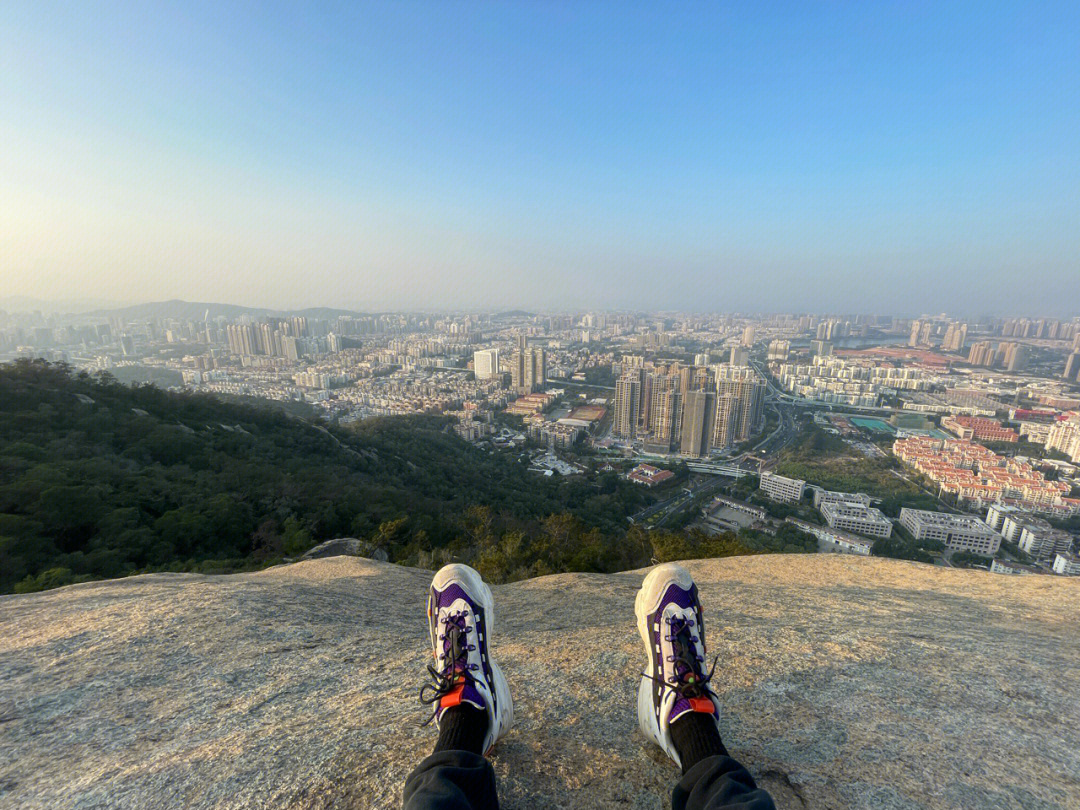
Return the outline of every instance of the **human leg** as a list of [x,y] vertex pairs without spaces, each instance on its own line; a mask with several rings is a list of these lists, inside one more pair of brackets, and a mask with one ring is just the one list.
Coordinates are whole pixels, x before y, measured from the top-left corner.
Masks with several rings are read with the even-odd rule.
[[404,810],[492,810],[498,807],[493,770],[484,756],[513,723],[513,709],[507,682],[489,653],[495,621],[494,601],[490,589],[474,569],[457,564],[445,566],[434,576],[428,599],[429,631],[435,662],[427,668],[432,679],[421,691],[421,700],[434,706],[432,717],[440,728],[434,751],[407,778],[404,791]]

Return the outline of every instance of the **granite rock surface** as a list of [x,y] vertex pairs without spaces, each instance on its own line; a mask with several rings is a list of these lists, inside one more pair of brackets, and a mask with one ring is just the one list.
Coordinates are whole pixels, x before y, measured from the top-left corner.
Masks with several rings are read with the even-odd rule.
[[337,538],[322,542],[306,552],[299,559],[304,561],[339,556],[355,556],[366,557],[375,561],[387,562],[388,558],[387,552],[383,549],[370,542],[356,538]]
[[[156,575],[72,586],[41,594],[0,597],[0,808],[379,808],[400,806],[402,781],[435,741],[417,696],[428,655],[423,598],[432,573],[353,557],[334,557],[236,576]],[[702,589],[709,649],[721,656],[714,683],[725,706],[724,741],[784,808],[1067,810],[1080,807],[1080,579],[1002,576],[887,560],[818,555],[772,555],[687,563]],[[633,599],[644,571],[613,575],[559,575],[494,587],[499,612],[493,650],[511,682],[518,724],[498,745],[492,758],[504,808],[666,808],[677,771],[636,729],[634,695],[644,656],[634,625]]]

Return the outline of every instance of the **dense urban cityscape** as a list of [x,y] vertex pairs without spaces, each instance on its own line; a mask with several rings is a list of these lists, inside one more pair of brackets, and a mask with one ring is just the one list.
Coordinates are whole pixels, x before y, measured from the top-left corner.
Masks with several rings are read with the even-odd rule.
[[686,526],[744,537],[800,537],[823,552],[898,556],[1012,574],[1079,574],[1076,533],[1080,525],[1080,319],[984,318],[658,313],[589,311],[576,313],[356,313],[326,309],[278,313],[226,306],[171,302],[79,315],[16,312],[0,314],[0,359],[39,358],[132,383],[272,401],[311,410],[329,423],[346,425],[380,417],[436,414],[463,441],[517,458],[539,477],[613,474],[661,494],[626,521],[651,529]]

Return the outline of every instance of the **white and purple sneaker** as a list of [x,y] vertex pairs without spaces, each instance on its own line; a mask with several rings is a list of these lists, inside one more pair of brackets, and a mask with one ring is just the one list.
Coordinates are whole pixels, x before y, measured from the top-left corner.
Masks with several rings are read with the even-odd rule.
[[703,615],[696,586],[689,572],[677,564],[667,563],[656,567],[647,575],[634,602],[639,632],[647,651],[647,665],[639,685],[638,704],[639,725],[645,736],[654,741],[681,767],[681,759],[672,740],[670,724],[688,712],[709,714],[718,725],[721,704],[709,685],[712,673],[705,674],[705,655]]
[[438,571],[430,587],[427,610],[431,642],[435,663],[427,668],[434,681],[421,690],[421,701],[436,705],[432,717],[439,723],[445,710],[453,706],[470,705],[487,712],[488,726],[482,750],[487,753],[499,737],[509,730],[513,722],[513,707],[507,681],[489,653],[495,621],[494,601],[489,587],[474,568],[461,564],[449,564]]

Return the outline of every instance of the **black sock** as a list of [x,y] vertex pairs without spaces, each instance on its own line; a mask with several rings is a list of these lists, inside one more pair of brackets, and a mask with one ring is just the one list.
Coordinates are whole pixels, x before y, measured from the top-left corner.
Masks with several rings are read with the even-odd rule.
[[723,744],[713,715],[701,712],[689,711],[670,724],[670,729],[674,745],[680,756],[682,769],[684,774],[701,760],[714,755],[729,755]]
[[440,733],[433,752],[448,750],[463,750],[482,755],[484,741],[488,727],[488,716],[486,711],[467,704],[447,708],[443,713],[439,723]]

